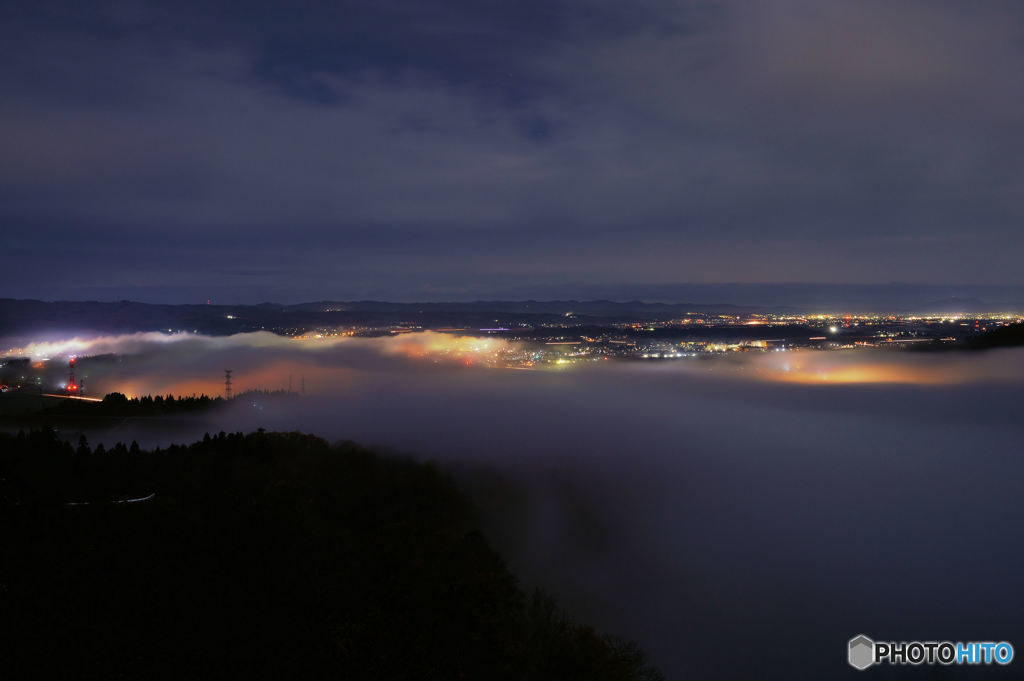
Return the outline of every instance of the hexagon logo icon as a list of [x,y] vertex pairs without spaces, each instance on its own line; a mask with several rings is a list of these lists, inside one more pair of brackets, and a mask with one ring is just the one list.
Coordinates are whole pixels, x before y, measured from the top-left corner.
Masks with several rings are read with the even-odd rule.
[[872,665],[874,661],[874,642],[864,635],[859,635],[849,641],[848,646],[848,661],[851,666],[859,670],[863,670]]

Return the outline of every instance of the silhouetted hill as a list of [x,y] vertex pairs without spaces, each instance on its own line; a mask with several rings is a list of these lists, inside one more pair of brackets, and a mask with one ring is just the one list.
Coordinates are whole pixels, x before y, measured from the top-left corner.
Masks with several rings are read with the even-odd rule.
[[994,329],[970,338],[966,340],[968,347],[979,349],[1019,346],[1024,345],[1024,323],[1018,323]]
[[0,522],[4,532],[0,579],[0,647],[6,679],[302,679],[621,679],[660,679],[636,645],[604,637],[566,617],[547,595],[526,596],[477,528],[473,505],[435,465],[382,458],[351,443],[332,446],[315,437],[293,433],[223,434],[189,445],[145,452],[134,445],[91,449],[83,438],[76,449],[47,430],[0,436]]

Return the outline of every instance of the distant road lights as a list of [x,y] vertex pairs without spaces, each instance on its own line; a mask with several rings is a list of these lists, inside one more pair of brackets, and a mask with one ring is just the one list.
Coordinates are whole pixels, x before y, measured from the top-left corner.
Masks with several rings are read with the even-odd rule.
[[838,327],[836,326],[831,326],[829,329],[830,333],[832,334],[836,334],[838,331]]

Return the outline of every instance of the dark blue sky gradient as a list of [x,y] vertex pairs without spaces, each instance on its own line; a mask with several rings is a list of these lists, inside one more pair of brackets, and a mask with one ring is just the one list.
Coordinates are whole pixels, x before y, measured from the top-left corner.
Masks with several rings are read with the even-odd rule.
[[380,0],[371,3],[317,2],[274,3],[183,2],[7,3],[0,10],[0,221],[7,239],[2,296],[240,302],[376,298],[437,300],[498,297],[569,297],[590,291],[621,299],[679,283],[933,283],[972,296],[970,285],[1024,286],[1019,263],[1024,251],[1024,11],[1018,3],[888,2],[580,2],[439,2]]

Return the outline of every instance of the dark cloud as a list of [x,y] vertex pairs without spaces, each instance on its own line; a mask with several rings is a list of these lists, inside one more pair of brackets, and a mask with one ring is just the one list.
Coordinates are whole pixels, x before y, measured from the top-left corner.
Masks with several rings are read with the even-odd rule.
[[[1018,284],[1024,172],[1022,10],[1008,2],[965,11],[955,3],[810,2],[634,3],[562,1],[541,3],[453,2],[298,3],[247,7],[233,3],[8,4],[2,12],[3,99],[0,103],[0,219],[21,253],[8,272],[16,295],[74,298],[77,287],[154,299],[203,290],[202,298],[430,297],[436,291],[501,291],[507,281],[529,282],[555,294],[567,283],[715,281],[911,281]],[[58,271],[40,280],[29,275],[54,259],[81,261],[74,275]],[[241,287],[224,271],[282,271]]]

